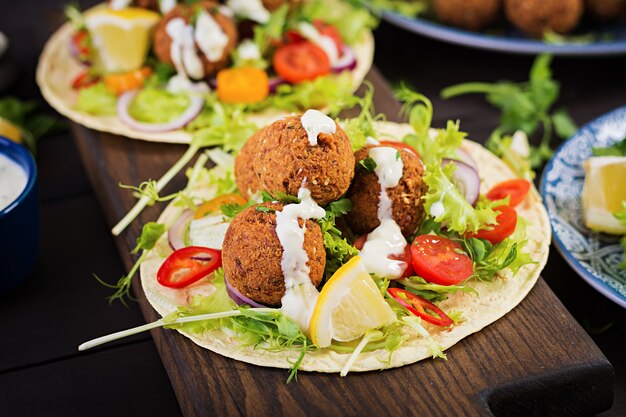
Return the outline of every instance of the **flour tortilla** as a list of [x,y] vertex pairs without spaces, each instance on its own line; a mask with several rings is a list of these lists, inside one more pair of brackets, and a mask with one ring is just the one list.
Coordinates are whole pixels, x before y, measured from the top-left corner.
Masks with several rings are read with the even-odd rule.
[[[70,39],[74,30],[72,25],[68,22],[55,32],[46,44],[39,60],[36,76],[37,81],[43,96],[49,104],[59,112],[73,121],[95,130],[111,133],[135,139],[157,142],[174,143],[189,143],[192,138],[192,133],[181,130],[159,133],[149,133],[135,130],[122,123],[117,116],[96,116],[74,109],[78,93],[71,88],[72,80],[86,68],[70,55]],[[352,72],[355,91],[360,86],[372,65],[374,49],[374,41],[372,33],[368,29],[363,35],[358,43],[353,47],[357,60],[357,66]],[[259,126],[263,126],[291,113],[275,109],[268,109],[262,112],[249,114],[249,120]]]
[[[533,187],[525,200],[516,208],[519,215],[528,221],[527,235],[529,240],[524,249],[536,263],[523,266],[514,277],[509,270],[501,271],[495,281],[490,283],[477,282],[469,285],[475,288],[479,295],[456,293],[438,305],[445,311],[462,311],[462,322],[449,328],[438,328],[433,326],[428,330],[443,349],[449,348],[467,336],[482,329],[502,317],[522,301],[535,284],[547,260],[551,235],[549,219],[538,192]],[[178,331],[200,346],[230,358],[262,366],[281,368],[290,368],[299,355],[300,351],[269,352],[259,348],[238,347],[237,340],[220,331],[211,331],[201,335]],[[141,281],[146,297],[158,313],[163,316],[175,311],[177,306],[185,304],[187,295],[180,291],[164,287],[157,283],[156,274],[169,250],[166,237],[162,237],[157,248],[140,267]],[[386,364],[390,353],[384,349],[360,354],[350,371],[367,371],[407,365],[431,357],[430,342],[424,338],[414,334],[392,355],[390,364]],[[512,171],[497,157],[477,143],[465,140],[462,147],[474,158],[481,170],[481,194],[499,182],[515,177]],[[306,354],[298,370],[339,373],[351,355],[337,353],[327,349],[321,349]],[[408,124],[380,123],[381,137],[398,139],[412,131]],[[159,218],[159,223],[166,223],[176,216],[179,209],[170,204]],[[198,187],[198,195],[207,198],[212,196],[212,189]],[[211,291],[208,281],[193,291]]]

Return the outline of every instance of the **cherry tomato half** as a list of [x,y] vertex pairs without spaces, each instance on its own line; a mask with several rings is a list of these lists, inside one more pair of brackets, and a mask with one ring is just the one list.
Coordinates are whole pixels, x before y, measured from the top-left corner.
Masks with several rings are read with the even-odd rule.
[[474,273],[472,259],[466,254],[458,243],[444,237],[427,234],[418,236],[415,238],[411,246],[411,252],[414,270],[416,274],[429,282],[441,285],[453,285],[465,280]]
[[338,54],[338,56],[342,56],[343,54],[344,43],[339,32],[337,28],[319,19],[315,19],[312,23],[317,30],[321,35],[326,36],[332,39],[336,47]]
[[448,326],[454,323],[452,319],[438,307],[434,304],[406,290],[398,288],[388,288],[387,293],[413,314],[432,324],[439,326]]
[[274,55],[273,61],[274,69],[280,77],[291,83],[296,83],[313,79],[330,72],[330,62],[325,52],[320,48],[311,42],[307,41],[293,43],[285,45],[279,48]]
[[71,46],[76,55],[77,59],[82,62],[89,62],[91,55],[90,41],[89,34],[87,30],[78,30],[72,34],[70,41],[71,42]]
[[210,214],[215,213],[220,211],[222,206],[229,204],[245,205],[247,202],[245,198],[238,194],[224,194],[207,201],[199,206],[196,210],[194,214],[194,219],[199,219],[205,217]]
[[380,141],[380,145],[393,147],[397,149],[403,149],[408,151],[412,153],[417,156],[420,156],[418,152],[410,145],[406,143],[397,141],[393,141],[383,140],[384,141]]
[[[399,279],[409,277],[414,275],[415,273],[412,263],[410,245],[407,244],[405,248],[405,253],[399,256],[397,255],[390,255],[389,259],[405,262],[407,266],[402,275]],[[360,251],[364,245],[368,235],[367,234],[358,237],[354,242],[353,246]]]
[[509,206],[514,207],[523,201],[532,186],[529,181],[522,179],[511,179],[513,180],[508,180],[495,185],[486,195],[487,199],[494,201],[503,199],[508,196],[510,197]]
[[221,251],[203,247],[195,246],[191,246],[177,250],[170,255],[161,266],[157,273],[157,281],[162,285],[171,288],[182,288],[191,284],[209,275],[222,265],[221,255]]
[[495,244],[500,242],[510,235],[515,231],[517,220],[517,212],[509,206],[500,206],[494,209],[501,213],[496,216],[497,225],[492,225],[490,230],[484,229],[479,230],[477,233],[469,235],[472,237],[488,240],[490,243]]

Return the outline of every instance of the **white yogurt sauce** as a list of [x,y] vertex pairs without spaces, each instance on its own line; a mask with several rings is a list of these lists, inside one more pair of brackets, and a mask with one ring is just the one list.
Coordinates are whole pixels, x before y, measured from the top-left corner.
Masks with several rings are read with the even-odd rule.
[[314,43],[322,49],[328,57],[330,62],[331,66],[337,62],[339,58],[339,52],[333,39],[328,36],[323,35],[311,24],[307,22],[301,22],[298,26],[298,32],[304,37]]
[[195,35],[195,40],[201,50],[210,62],[215,62],[219,60],[223,57],[225,48],[229,41],[228,37],[213,17],[205,11],[202,11],[198,17],[196,24]]
[[114,10],[119,10],[130,6],[131,0],[113,0],[109,3],[109,7]]
[[366,139],[365,143],[368,145],[372,145],[376,146],[380,145],[380,142],[376,139],[370,136],[369,135]]
[[26,187],[28,179],[25,171],[20,165],[10,158],[4,155],[0,154],[0,211],[3,210],[16,200]]
[[445,195],[452,189],[452,185],[449,185],[442,193],[439,200],[431,205],[429,212],[430,215],[435,219],[445,213],[445,208],[443,202]]
[[174,18],[167,23],[166,28],[166,32],[172,41],[170,51],[170,55],[178,74],[182,74],[190,77],[194,79],[200,79],[204,77],[204,67],[196,52],[194,38],[194,30],[192,26],[187,24],[182,18]]
[[186,92],[190,91],[197,92],[209,92],[210,88],[206,82],[193,82],[184,74],[178,73],[170,78],[167,85],[166,89],[171,92],[174,93]]
[[377,175],[381,190],[379,198],[378,215],[381,224],[369,234],[361,252],[361,256],[366,269],[370,273],[390,278],[399,278],[407,267],[405,262],[388,258],[393,255],[399,256],[404,254],[406,243],[400,228],[392,217],[392,203],[387,193],[387,189],[396,187],[402,176],[403,164],[396,148],[388,147],[377,147],[370,150],[368,156],[376,162],[376,167],[374,171]]
[[270,13],[263,5],[261,0],[228,0],[226,4],[228,8],[229,8],[238,16],[249,19],[262,24],[267,23],[270,18]]
[[255,61],[261,59],[261,55],[259,50],[257,46],[254,42],[249,39],[244,39],[239,45],[237,49],[237,53],[239,57],[243,60],[250,61]]
[[170,11],[176,6],[177,2],[176,0],[159,0],[159,7],[162,14],[166,14]]
[[307,264],[308,256],[304,248],[304,237],[306,229],[306,222],[300,227],[298,220],[319,219],[325,215],[325,210],[317,205],[312,198],[309,190],[303,187],[299,191],[298,196],[302,201],[297,204],[290,204],[285,206],[282,211],[276,213],[276,232],[284,252],[281,261],[281,268],[284,276],[286,292],[281,301],[282,305],[281,310],[284,314],[297,322],[302,330],[307,333],[311,316],[319,293],[310,280],[310,269]]
[[332,119],[323,113],[317,110],[309,109],[301,117],[301,123],[307,133],[309,142],[311,146],[316,146],[319,133],[330,134],[334,134],[336,131],[336,124]]

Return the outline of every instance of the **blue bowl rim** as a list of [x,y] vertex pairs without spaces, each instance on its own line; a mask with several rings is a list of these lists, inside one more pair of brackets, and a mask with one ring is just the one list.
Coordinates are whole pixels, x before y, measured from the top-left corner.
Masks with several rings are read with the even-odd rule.
[[14,142],[0,135],[0,149],[5,148],[12,148],[16,150],[16,153],[20,154],[26,162],[26,167],[22,161],[15,161],[15,159],[9,155],[5,155],[12,159],[27,171],[28,179],[26,186],[15,200],[2,210],[0,210],[0,219],[6,215],[7,215],[19,205],[31,192],[35,185],[38,173],[35,161],[30,151],[24,146]]

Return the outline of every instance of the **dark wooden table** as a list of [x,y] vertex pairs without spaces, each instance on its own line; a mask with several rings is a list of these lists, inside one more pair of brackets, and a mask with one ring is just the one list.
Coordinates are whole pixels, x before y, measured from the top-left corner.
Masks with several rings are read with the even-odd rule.
[[[93,272],[111,280],[123,274],[128,265],[123,265],[108,229],[104,214],[114,202],[97,200],[69,131],[42,141],[39,152],[41,215],[42,226],[40,259],[30,279],[16,291],[0,300],[0,323],[3,333],[0,344],[0,416],[100,416],[129,415],[172,416],[181,415],[181,410],[150,334],[139,335],[88,353],[77,353],[76,345],[95,336],[143,323],[144,319],[136,303],[127,308],[120,305],[109,306],[103,298],[110,292],[91,277]],[[438,99],[438,90],[453,83],[472,80],[525,79],[532,59],[468,50],[424,39],[383,24],[376,34],[378,46],[375,62],[382,73],[393,83],[405,79],[434,100],[436,124],[453,117],[462,119],[462,127],[478,140],[483,139],[497,123],[497,113],[476,97],[466,97],[447,102]],[[615,368],[614,406],[602,416],[626,416],[626,364],[621,343],[626,325],[626,312],[596,293],[567,266],[557,252],[553,251],[542,276],[574,317],[588,332]],[[621,69],[626,62],[625,58],[559,59],[554,66],[555,75],[563,84],[561,104],[567,106],[577,122],[581,124],[626,102],[626,86]],[[10,93],[23,97],[38,97],[33,77],[36,59],[47,36],[58,24],[58,13],[63,2],[25,0],[6,4],[0,16],[0,29],[12,39],[14,55],[22,70],[20,79],[11,87]],[[536,306],[538,316],[553,320],[552,305]],[[548,342],[533,349],[548,352],[555,348]],[[91,163],[102,163],[97,158]]]

